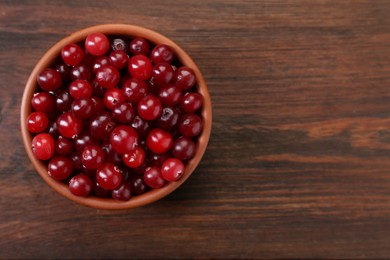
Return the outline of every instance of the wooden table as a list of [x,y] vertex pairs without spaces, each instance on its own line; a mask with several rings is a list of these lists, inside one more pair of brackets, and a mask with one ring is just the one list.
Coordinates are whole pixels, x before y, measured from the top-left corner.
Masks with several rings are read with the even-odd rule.
[[[47,1],[39,0],[13,1],[1,0],[0,5],[0,116],[1,121],[0,150],[0,258],[77,258],[328,258],[390,258],[390,1],[275,1],[191,1]],[[43,53],[58,40],[79,29],[100,23],[124,23],[141,25],[158,31],[173,39],[194,58],[204,75],[212,97],[214,119],[211,139],[206,153],[198,169],[180,189],[159,202],[140,208],[123,211],[96,210],[78,205],[58,195],[37,175],[24,150],[19,129],[20,102],[24,86],[31,71]]]

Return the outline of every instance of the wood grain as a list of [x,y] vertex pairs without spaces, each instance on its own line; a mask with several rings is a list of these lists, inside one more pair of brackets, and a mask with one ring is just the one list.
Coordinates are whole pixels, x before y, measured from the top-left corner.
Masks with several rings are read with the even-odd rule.
[[[390,15],[390,1],[308,1],[249,1],[172,1],[55,1],[31,0],[19,1],[1,0],[0,5],[0,144],[0,173],[0,258],[304,258],[390,258]],[[214,122],[210,144],[199,168],[181,188],[163,200],[145,207],[124,211],[102,211],[79,206],[59,196],[45,184],[35,172],[24,151],[19,130],[19,107],[24,85],[34,65],[48,48],[63,37],[79,29],[100,23],[124,23],[141,25],[158,31],[173,39],[192,56],[205,76],[212,97]]]

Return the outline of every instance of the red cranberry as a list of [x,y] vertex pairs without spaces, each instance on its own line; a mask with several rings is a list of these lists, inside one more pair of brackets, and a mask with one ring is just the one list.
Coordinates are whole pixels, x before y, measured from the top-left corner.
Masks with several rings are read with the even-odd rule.
[[46,133],[41,133],[37,135],[32,139],[32,151],[35,157],[40,160],[46,160],[50,159],[53,155],[55,150],[55,145],[54,140],[52,136]]
[[67,112],[59,116],[56,122],[58,129],[59,132],[62,136],[70,138],[74,138],[79,134],[81,133],[83,124],[81,120],[74,115],[74,114],[70,112]]
[[81,156],[78,152],[74,152],[72,153],[71,153],[69,157],[73,164],[73,169],[76,170],[80,170],[82,166],[82,163]]
[[133,108],[131,105],[131,104],[124,102],[126,103],[119,104],[115,106],[112,112],[112,115],[115,120],[122,123],[130,123],[134,119],[135,113]]
[[110,140],[105,140],[102,145],[102,148],[105,154],[105,162],[112,163],[115,165],[120,165],[122,162],[121,155],[120,155],[113,149],[111,143],[108,141]]
[[122,125],[117,127],[111,132],[110,138],[110,142],[113,148],[117,153],[122,154],[128,153],[132,151],[136,146],[138,142],[138,136],[136,132],[133,128],[129,126]]
[[140,137],[145,137],[148,133],[151,128],[150,123],[147,121],[138,116],[135,116],[131,125],[132,127],[137,133]]
[[72,44],[74,43],[70,44],[69,44],[63,47],[61,51],[61,55],[64,62],[69,66],[73,66],[78,64],[83,60],[84,56],[84,52],[81,47],[76,44]]
[[103,149],[96,145],[90,145],[86,147],[85,147],[81,155],[82,163],[85,167],[86,168],[91,170],[96,169],[103,164],[104,160],[104,154]]
[[134,194],[139,195],[144,193],[147,191],[147,187],[141,176],[137,175],[131,175],[129,178],[129,182],[131,190]]
[[127,52],[128,50],[128,46],[129,44],[127,39],[123,38],[115,38],[110,41],[111,46],[111,50],[113,51],[120,50]]
[[85,41],[85,47],[88,52],[93,55],[96,56],[104,55],[108,50],[110,46],[110,44],[108,38],[102,33],[93,33],[89,35],[88,35]]
[[59,136],[59,132],[57,126],[56,121],[52,121],[54,122],[50,122],[49,125],[49,130],[46,132],[54,138],[57,138]]
[[69,93],[73,98],[78,99],[83,98],[87,98],[91,97],[93,91],[92,87],[87,81],[83,80],[74,80],[69,86]]
[[55,150],[58,154],[63,155],[68,155],[71,153],[72,153],[74,145],[72,140],[61,136],[59,136],[59,137],[55,142]]
[[162,62],[171,63],[173,59],[173,52],[171,48],[168,45],[162,44],[155,46],[151,52],[151,60],[156,64]]
[[123,183],[117,188],[113,190],[111,194],[112,194],[112,198],[116,200],[120,200],[125,201],[129,200],[131,197],[131,188],[129,184],[125,182],[121,182]]
[[32,106],[35,111],[38,111],[46,113],[50,113],[54,111],[55,109],[55,100],[53,95],[49,93],[45,92],[38,92],[40,93],[35,93],[31,101]]
[[94,110],[94,115],[100,114],[99,113],[104,111],[105,107],[104,108],[104,103],[102,99],[98,97],[94,96],[92,96],[91,99],[93,101],[94,105],[93,112]]
[[126,99],[123,93],[120,89],[116,88],[110,88],[112,89],[108,89],[104,95],[103,99],[105,107],[109,109],[109,110],[113,110],[117,105],[124,103]]
[[166,106],[175,106],[179,104],[183,96],[181,90],[173,85],[168,85],[159,89],[159,97],[162,104]]
[[203,99],[201,95],[197,93],[193,92],[194,93],[186,93],[181,102],[180,106],[183,111],[189,113],[193,113],[195,112],[202,107],[203,101]]
[[68,158],[64,156],[57,156],[53,158],[49,161],[48,168],[48,175],[54,179],[58,180],[62,180],[66,179],[72,174],[73,168],[73,162]]
[[113,66],[109,65],[106,65],[96,70],[96,75],[95,79],[96,81],[101,87],[106,88],[113,88],[119,83],[120,75],[119,71]]
[[152,188],[160,188],[164,186],[166,182],[162,177],[160,168],[153,166],[145,169],[145,172],[143,178],[145,184]]
[[164,86],[170,82],[173,78],[174,73],[173,69],[170,64],[166,63],[158,63],[153,67],[152,71],[152,75],[155,81],[155,84],[160,87]]
[[95,103],[89,98],[82,98],[74,100],[71,107],[74,114],[74,115],[80,119],[86,119],[90,117],[94,114],[94,110]]
[[123,83],[122,88],[123,93],[128,101],[135,103],[139,102],[147,93],[147,85],[144,81],[133,78],[130,78]]
[[166,153],[159,154],[153,153],[149,153],[148,160],[150,165],[153,166],[161,167],[162,163],[168,159],[172,157],[170,153],[168,152]]
[[62,81],[62,82],[66,82],[70,81],[70,67],[64,63],[62,61],[55,66],[55,70],[60,74]]
[[196,83],[196,77],[194,72],[192,69],[185,66],[183,66],[181,67],[175,71],[174,80],[174,84],[179,88],[185,91],[186,91],[192,88]]
[[103,113],[97,115],[92,118],[91,119],[89,125],[89,130],[92,136],[98,139],[104,139],[108,137],[114,128],[115,128],[116,124],[113,120],[112,115],[108,112],[101,112]]
[[110,64],[110,58],[106,56],[99,56],[94,58],[91,66],[93,70],[94,73],[96,73],[99,68],[100,70],[100,68]]
[[57,89],[62,85],[62,81],[61,76],[56,70],[49,68],[47,68],[38,75],[37,80],[38,83],[41,88],[46,91],[52,91]]
[[94,145],[98,145],[98,141],[92,137],[90,133],[86,131],[78,135],[76,139],[74,141],[74,146],[77,151],[82,152],[87,146]]
[[120,70],[126,67],[129,59],[128,55],[122,50],[117,50],[110,53],[109,57],[111,65]]
[[144,55],[137,55],[132,57],[129,61],[128,66],[128,70],[131,76],[134,78],[141,80],[146,80],[151,77],[152,69],[152,65],[149,59]]
[[140,147],[136,147],[136,148],[128,153],[123,154],[122,157],[123,162],[129,167],[132,168],[136,168],[140,166],[144,163],[145,158],[145,154],[144,150]]
[[195,114],[191,113],[187,114],[185,114],[181,116],[179,124],[179,131],[183,136],[192,137],[198,136],[201,133],[202,129],[202,122],[200,117]]
[[170,158],[163,163],[161,167],[161,174],[164,179],[168,181],[176,181],[180,179],[183,176],[185,168],[184,164],[179,159],[175,158]]
[[175,157],[183,161],[191,159],[195,154],[196,147],[195,144],[191,138],[182,136],[175,140],[172,147],[171,151],[174,157]]
[[157,128],[152,130],[151,130],[148,135],[146,140],[147,144],[147,146],[152,152],[157,153],[164,153],[168,151],[171,147],[173,143],[173,139],[171,134],[161,129]]
[[78,174],[71,179],[69,183],[69,189],[71,193],[77,196],[85,197],[89,195],[91,193],[93,185],[92,181],[89,177],[84,174]]
[[101,187],[97,181],[93,182],[93,189],[92,187],[93,193],[95,196],[104,198],[109,196],[111,195],[111,191],[105,189]]
[[150,48],[149,44],[145,39],[141,38],[135,38],[131,41],[130,46],[130,51],[133,55],[144,54],[142,55],[147,55],[149,52]]
[[66,112],[70,110],[71,109],[71,105],[74,99],[72,97],[69,93],[69,92],[62,90],[63,91],[59,91],[56,95],[56,106],[58,110],[62,112]]
[[27,118],[27,128],[30,132],[34,133],[38,133],[42,132],[47,128],[49,124],[49,120],[46,114],[42,112],[32,112]]
[[92,79],[93,74],[90,67],[84,63],[79,63],[81,64],[76,65],[72,68],[70,72],[72,80],[77,80],[77,79],[89,81]]
[[162,128],[166,130],[170,130],[174,128],[178,124],[179,118],[179,112],[175,109],[168,107],[164,107],[160,116],[157,120],[157,125],[161,128]]
[[121,185],[122,179],[123,178],[118,167],[117,167],[113,164],[109,163],[105,163],[98,168],[96,174],[96,179],[100,186],[105,189],[109,190],[113,190],[117,188]]
[[157,97],[150,95],[148,95],[139,101],[137,109],[138,113],[143,119],[148,120],[153,120],[157,118],[161,114],[162,110],[162,106],[160,101]]

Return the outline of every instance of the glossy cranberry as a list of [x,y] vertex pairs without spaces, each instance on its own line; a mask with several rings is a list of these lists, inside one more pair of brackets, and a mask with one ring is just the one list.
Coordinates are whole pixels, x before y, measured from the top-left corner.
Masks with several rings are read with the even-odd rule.
[[113,190],[111,194],[113,199],[117,200],[126,201],[130,199],[131,197],[131,188],[129,184],[125,182],[122,182],[120,186],[117,188]]
[[47,160],[51,158],[53,156],[55,149],[55,144],[54,140],[52,136],[46,133],[41,133],[37,135],[32,139],[32,151],[34,155],[37,159],[43,160]]
[[149,153],[148,157],[148,161],[150,165],[150,166],[154,166],[161,167],[162,163],[168,159],[172,157],[172,155],[168,152],[166,153],[159,154],[153,153]]
[[69,66],[73,66],[78,64],[83,60],[84,56],[84,52],[82,48],[76,44],[72,44],[74,43],[70,44],[69,44],[63,47],[61,51],[61,55],[64,62]]
[[111,52],[110,55],[109,54],[110,64],[119,70],[120,70],[126,67],[129,60],[129,58],[127,54],[122,50],[118,50]]
[[144,97],[144,98],[140,100],[138,104],[137,109],[139,116],[146,120],[153,120],[159,117],[162,111],[162,106],[160,101],[157,97],[150,95],[148,95]]
[[137,133],[140,137],[146,137],[151,128],[151,126],[149,122],[145,120],[138,116],[135,116],[131,125],[132,127]]
[[79,152],[82,152],[87,146],[94,145],[98,145],[98,141],[94,138],[93,138],[89,132],[85,131],[83,132],[77,136],[77,137],[74,141],[74,145],[75,149]]
[[155,81],[154,77],[149,78],[146,82],[148,86],[148,93],[153,95],[158,96],[159,91],[160,87],[155,83]]
[[129,178],[129,183],[131,190],[134,194],[139,195],[144,193],[147,191],[147,187],[142,177],[143,176],[132,174]]
[[110,137],[110,142],[113,148],[117,153],[122,154],[128,153],[132,151],[137,146],[138,140],[138,136],[136,132],[132,127],[124,125],[120,125],[122,126],[118,126],[111,132]]
[[84,174],[79,174],[73,177],[72,177],[69,183],[69,189],[71,193],[77,196],[84,197],[88,196],[91,193],[93,185],[91,178],[87,176]]
[[105,163],[98,168],[96,174],[96,179],[100,186],[105,189],[109,190],[113,190],[117,188],[121,185],[122,179],[123,178],[118,167],[117,167],[113,164],[109,163]]
[[101,147],[100,147],[96,145],[90,145],[85,147],[81,155],[82,163],[87,169],[92,169],[90,170],[96,169],[103,164],[104,160],[104,153]]
[[173,69],[170,64],[166,63],[158,63],[154,65],[152,71],[152,75],[155,81],[155,84],[157,84],[157,86],[162,87],[172,81],[174,73]]
[[171,48],[168,45],[162,44],[155,46],[151,52],[151,60],[156,64],[162,62],[171,63],[173,59],[173,52]]
[[133,55],[144,54],[142,55],[147,55],[149,52],[150,48],[149,44],[145,39],[141,38],[135,38],[131,41],[130,46],[130,51]]
[[83,80],[76,80],[69,84],[69,93],[73,98],[78,99],[83,98],[87,98],[91,97],[93,91],[92,87],[87,81]]
[[38,111],[46,113],[50,113],[54,111],[55,109],[55,99],[53,95],[49,93],[45,92],[38,92],[40,93],[35,93],[31,101],[32,106],[35,111]]
[[62,80],[62,82],[66,82],[70,81],[70,67],[64,63],[63,62],[59,62],[61,63],[56,64],[55,69],[60,75]]
[[109,109],[109,110],[113,110],[116,106],[125,102],[126,98],[121,90],[117,88],[109,88],[104,95],[103,100],[105,107]]
[[145,171],[145,169],[149,167],[148,163],[145,161],[142,165],[136,168],[132,168],[132,172],[138,175],[143,175]]
[[111,195],[111,191],[109,190],[107,190],[101,187],[97,181],[95,181],[94,180],[93,185],[92,191],[95,196],[103,198],[107,197]]
[[93,59],[91,67],[92,67],[94,73],[96,73],[98,69],[107,65],[110,65],[110,58],[107,56],[98,56]]
[[70,72],[72,80],[77,80],[77,79],[89,81],[91,80],[93,75],[92,71],[90,67],[84,63],[79,63],[81,64],[76,65],[72,68]]
[[108,141],[110,140],[103,141],[102,148],[105,154],[105,162],[109,163],[113,163],[115,165],[120,165],[122,162],[121,155],[120,155],[113,149],[111,143]]
[[93,97],[97,97],[101,98],[103,97],[106,90],[106,89],[102,87],[94,80],[91,83],[91,84],[93,91]]
[[93,55],[96,56],[104,55],[108,50],[110,48],[110,44],[108,38],[102,33],[93,33],[89,35],[88,35],[85,41],[85,47],[88,52]]
[[123,38],[115,38],[110,41],[111,49],[112,51],[121,50],[127,52],[128,50],[128,46],[129,44],[127,39]]
[[69,155],[69,159],[72,161],[73,165],[73,169],[76,170],[80,170],[82,166],[82,163],[81,156],[78,152],[74,152]]
[[49,123],[49,128],[47,132],[49,134],[54,138],[57,138],[59,136],[59,132],[57,126],[56,121],[53,121]]
[[128,153],[123,154],[122,157],[123,162],[129,167],[132,168],[136,168],[140,166],[144,163],[145,158],[145,154],[144,150],[140,147],[136,147],[136,148]]
[[179,131],[183,136],[192,137],[198,136],[201,133],[202,129],[202,123],[201,119],[198,115],[191,113],[187,114],[185,114],[181,116],[178,127]]
[[48,175],[54,179],[57,180],[63,180],[67,178],[72,174],[73,168],[73,162],[68,158],[64,156],[57,156],[53,158],[49,161],[48,168]]
[[42,132],[47,128],[49,124],[49,120],[46,114],[42,112],[33,112],[28,116],[26,121],[27,127],[28,130],[32,133],[38,133]]
[[172,129],[177,126],[179,119],[180,116],[178,110],[170,107],[164,107],[160,116],[157,120],[157,125],[161,128],[168,131]]
[[166,182],[162,177],[160,168],[158,167],[153,166],[151,167],[146,168],[144,174],[143,179],[146,185],[152,188],[160,188],[164,186]]
[[173,85],[168,85],[161,88],[160,87],[159,93],[159,97],[162,104],[166,106],[175,106],[179,104],[183,96],[181,90]]
[[93,102],[91,98],[81,98],[73,101],[71,108],[75,116],[80,119],[86,119],[90,117],[94,114],[94,107],[95,103]]
[[186,91],[192,88],[196,83],[196,77],[194,72],[191,68],[184,66],[182,66],[175,71],[174,78],[174,84],[179,88]]
[[137,55],[132,57],[129,61],[128,66],[128,70],[131,76],[134,78],[141,80],[146,80],[151,77],[152,69],[152,65],[149,59],[144,55]]
[[59,136],[57,140],[55,142],[55,152],[61,155],[68,155],[73,152],[74,145],[72,140],[64,137],[63,136]]
[[143,81],[133,78],[127,80],[123,83],[122,88],[123,93],[128,101],[135,103],[139,102],[147,93],[147,84]]
[[99,113],[104,111],[105,107],[104,108],[104,103],[102,99],[98,97],[94,96],[92,96],[91,99],[93,101],[94,105],[93,109],[94,113],[94,115],[100,114]]
[[180,106],[183,111],[189,113],[193,113],[195,112],[202,107],[203,101],[203,99],[201,95],[197,93],[193,92],[191,93],[186,93],[181,101],[181,102]]
[[170,158],[163,163],[161,167],[161,174],[164,179],[168,181],[177,181],[183,176],[185,169],[183,162],[176,158]]
[[120,75],[118,70],[114,67],[110,65],[106,65],[96,70],[96,73],[95,80],[101,87],[106,88],[108,89],[113,88],[119,83]]
[[72,96],[67,91],[63,90],[62,90],[57,93],[56,94],[56,106],[58,110],[62,112],[66,112],[70,110],[71,109],[71,105],[74,100]]
[[135,113],[133,108],[130,103],[124,103],[116,105],[112,111],[112,115],[115,120],[121,123],[130,123],[134,119]]
[[70,112],[66,112],[59,116],[56,122],[58,129],[59,133],[64,137],[73,138],[77,137],[77,135],[81,133],[83,124],[81,120],[74,115],[74,114]]
[[173,139],[171,134],[168,132],[158,128],[151,130],[148,135],[146,141],[147,146],[152,152],[157,153],[166,153],[171,147],[173,143]]
[[89,125],[89,130],[92,136],[98,139],[103,139],[107,138],[115,127],[116,125],[110,113],[108,112],[103,112],[91,118]]
[[61,76],[56,70],[49,68],[47,68],[38,75],[37,80],[38,83],[41,88],[46,91],[52,91],[57,89],[62,85],[62,81]]
[[196,148],[195,144],[191,138],[182,136],[176,139],[173,144],[171,150],[173,156],[183,161],[191,159],[195,154]]

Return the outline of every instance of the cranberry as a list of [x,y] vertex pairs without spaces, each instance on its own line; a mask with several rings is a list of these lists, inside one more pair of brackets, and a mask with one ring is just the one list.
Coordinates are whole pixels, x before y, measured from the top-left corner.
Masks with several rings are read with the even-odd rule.
[[144,163],[145,158],[145,154],[144,150],[140,147],[136,147],[136,148],[128,153],[123,154],[122,157],[123,162],[129,167],[132,168],[136,168],[140,166]]
[[92,136],[98,139],[104,139],[109,136],[112,131],[115,127],[116,125],[110,113],[108,112],[101,112],[103,113],[97,115],[92,118],[89,124],[89,130]]
[[62,61],[55,66],[55,70],[60,74],[62,81],[62,82],[66,82],[70,81],[70,67],[64,63]]
[[72,44],[74,43],[70,44],[69,44],[63,47],[61,51],[61,55],[64,62],[69,66],[73,66],[78,64],[83,60],[84,56],[84,52],[81,47],[76,44]]
[[109,57],[111,65],[120,70],[126,67],[127,64],[129,59],[128,55],[122,50],[117,50],[110,53]]
[[74,114],[70,112],[66,112],[58,117],[57,121],[56,121],[59,133],[64,137],[73,138],[77,137],[77,135],[81,133],[83,124],[81,120],[74,115]]
[[174,73],[173,69],[170,64],[166,63],[158,63],[153,67],[152,71],[152,75],[155,81],[155,84],[160,87],[164,86],[170,82],[173,78]]
[[49,123],[49,130],[46,132],[54,138],[56,138],[60,135],[57,127],[56,121],[52,121],[54,122]]
[[131,76],[134,78],[141,80],[146,80],[151,77],[152,69],[152,65],[149,59],[144,55],[137,55],[132,57],[129,61],[128,66],[128,70]]
[[52,91],[57,89],[62,85],[62,81],[61,76],[56,70],[49,68],[47,68],[38,75],[37,80],[38,83],[41,88],[46,91]]
[[55,109],[55,100],[53,95],[49,93],[45,92],[38,92],[40,93],[35,93],[31,101],[32,106],[35,111],[38,111],[46,113],[50,113],[54,111]]
[[181,116],[179,124],[179,131],[183,136],[192,137],[198,136],[201,133],[202,129],[202,123],[201,119],[198,115],[191,113],[187,114],[185,114]]
[[188,113],[192,113],[196,111],[201,108],[203,103],[203,99],[201,95],[193,92],[194,93],[186,93],[181,102],[180,106],[183,111]]
[[96,169],[103,164],[104,160],[104,154],[103,149],[96,145],[90,145],[86,147],[85,147],[81,155],[82,163],[87,169],[92,169],[90,170]]
[[173,156],[183,161],[191,159],[195,154],[195,150],[196,148],[195,144],[191,138],[182,136],[175,140],[172,146],[171,153],[172,151]]
[[93,109],[94,113],[94,115],[100,114],[99,113],[104,111],[105,107],[104,108],[104,103],[102,99],[98,97],[94,96],[92,96],[91,99],[93,101],[94,105]]
[[27,118],[27,128],[30,132],[34,133],[38,133],[42,132],[47,128],[49,124],[49,120],[46,114],[42,112],[32,112]]
[[174,84],[179,88],[186,91],[190,89],[194,86],[196,82],[196,78],[195,74],[193,70],[185,66],[183,66],[181,67],[175,71],[174,80]]
[[133,108],[130,103],[124,103],[116,105],[112,111],[112,115],[115,120],[121,123],[130,123],[134,119],[135,113]]
[[64,156],[57,156],[53,158],[49,161],[48,168],[48,175],[57,180],[63,180],[67,178],[72,174],[73,168],[73,162],[68,158]]
[[152,188],[160,188],[164,186],[166,182],[162,177],[160,168],[153,166],[145,169],[145,172],[143,178],[145,184]]
[[125,201],[129,200],[131,197],[131,188],[129,184],[125,182],[121,182],[123,183],[117,188],[113,190],[112,191],[112,198],[116,200],[120,200]]
[[102,33],[93,33],[89,35],[88,35],[85,41],[85,47],[88,52],[93,55],[96,56],[104,55],[108,50],[110,48],[110,44],[108,38]]
[[105,189],[101,187],[97,181],[93,182],[93,189],[92,187],[93,193],[95,196],[104,198],[109,196],[111,195],[111,191]]
[[85,197],[89,195],[91,193],[93,185],[92,181],[89,177],[84,174],[78,174],[71,179],[69,183],[69,189],[71,193],[77,196]]
[[133,128],[129,126],[121,125],[122,126],[117,126],[111,133],[110,138],[110,142],[113,148],[117,153],[122,154],[128,153],[132,151],[136,146],[138,142],[138,136],[136,132]]
[[100,68],[110,64],[110,58],[106,56],[97,56],[99,57],[95,57],[92,62],[92,68],[94,73],[96,73],[99,68],[100,70]]
[[120,75],[118,70],[114,67],[110,65],[106,65],[96,70],[96,75],[95,79],[96,81],[99,85],[100,86],[104,88],[113,88],[119,83]]
[[162,104],[166,106],[175,106],[179,104],[183,96],[181,90],[173,85],[168,85],[159,89],[159,97]]
[[142,165],[136,168],[132,168],[132,170],[135,174],[139,175],[143,175],[145,171],[145,169],[149,167],[149,166],[145,161]]
[[102,148],[105,154],[105,162],[112,163],[116,165],[118,165],[122,163],[121,155],[120,155],[113,149],[111,143],[108,141],[110,140],[103,141]]
[[72,68],[70,72],[72,80],[77,80],[77,79],[89,81],[92,79],[93,74],[90,67],[84,63],[79,63],[81,64],[76,65]]
[[151,52],[151,60],[156,64],[162,62],[171,63],[173,59],[173,52],[171,48],[168,45],[162,44],[155,46]]
[[98,141],[94,138],[91,135],[91,134],[86,131],[78,135],[76,139],[74,141],[74,146],[77,151],[82,152],[87,146],[94,145],[98,145]]
[[161,167],[161,174],[164,179],[168,181],[176,181],[180,179],[183,176],[185,168],[184,164],[178,159],[176,158],[170,158],[163,163]]
[[147,84],[143,81],[133,78],[127,80],[123,83],[122,88],[123,93],[128,101],[135,103],[139,102],[146,94],[147,92]]
[[152,152],[157,153],[164,153],[168,151],[171,147],[173,143],[173,139],[171,134],[161,129],[157,128],[152,130],[151,130],[148,135],[146,140],[147,142],[147,146]]
[[72,97],[67,91],[63,90],[61,91],[59,91],[56,95],[56,106],[58,110],[62,112],[66,112],[70,110],[71,109],[71,105],[74,99]]
[[131,175],[129,179],[129,182],[131,190],[134,194],[139,195],[144,193],[147,191],[147,187],[143,179],[140,175]]
[[153,120],[157,118],[161,114],[162,110],[162,106],[160,100],[156,97],[151,95],[147,95],[149,96],[146,96],[142,99],[139,101],[137,109],[138,113],[143,119],[148,120]]
[[82,98],[74,100],[71,107],[74,114],[74,115],[80,119],[86,119],[90,117],[94,114],[94,105],[95,105],[92,99],[88,98]]
[[47,160],[51,158],[53,156],[55,149],[55,145],[54,140],[52,136],[46,133],[41,133],[37,135],[32,139],[32,151],[34,155],[37,159],[43,160]]
[[162,163],[168,159],[172,157],[170,153],[168,152],[166,153],[159,154],[153,153],[149,153],[148,160],[150,165],[153,166],[161,167]]
[[76,80],[69,84],[69,93],[72,97],[76,99],[83,98],[87,98],[91,97],[93,91],[92,87],[87,81],[83,80]]
[[141,38],[135,38],[131,41],[130,46],[130,51],[133,55],[144,54],[142,55],[147,55],[149,52],[150,48],[149,44],[145,39]]
[[105,163],[98,168],[96,174],[96,179],[100,186],[105,189],[109,190],[113,190],[117,188],[121,185],[122,179],[122,175],[120,172],[119,168],[117,167],[113,164],[109,163]]
[[128,50],[128,46],[129,44],[127,39],[121,38],[115,38],[110,41],[111,45],[111,49],[112,51],[121,50],[127,52]]
[[148,133],[151,128],[151,126],[149,122],[145,120],[138,116],[135,116],[131,125],[132,127],[137,133],[140,137],[145,137]]
[[82,163],[81,156],[78,152],[74,152],[72,153],[71,153],[69,157],[73,164],[73,169],[76,170],[80,170],[82,166]]
[[120,89],[116,88],[109,88],[104,95],[103,99],[105,107],[109,109],[109,110],[113,110],[117,105],[124,103],[126,99],[123,93]]
[[157,125],[161,128],[165,129],[166,130],[170,130],[174,128],[178,124],[179,118],[179,113],[177,110],[170,107],[164,107],[160,116],[157,120]]
[[55,142],[55,150],[58,154],[63,155],[68,155],[73,152],[74,145],[72,140],[61,136],[59,136],[57,140]]

